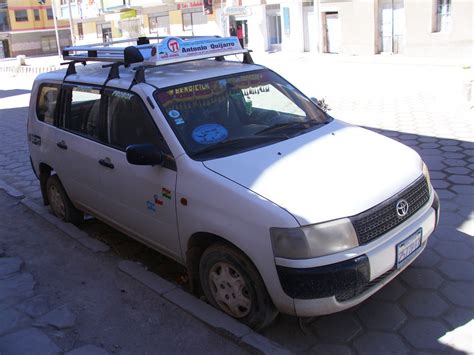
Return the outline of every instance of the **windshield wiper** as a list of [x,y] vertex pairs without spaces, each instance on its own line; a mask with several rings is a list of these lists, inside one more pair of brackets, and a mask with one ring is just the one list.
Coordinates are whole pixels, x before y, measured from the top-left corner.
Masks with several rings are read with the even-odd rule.
[[224,150],[251,147],[257,143],[268,141],[280,141],[288,139],[289,137],[285,135],[276,135],[266,136],[268,135],[260,136],[252,136],[240,137],[224,140],[217,143],[204,148],[194,154],[195,157],[211,152],[215,152]]
[[322,123],[314,121],[309,121],[301,122],[297,121],[299,122],[292,122],[280,123],[266,128],[262,130],[255,133],[255,135],[259,135],[272,132],[272,131],[276,131],[290,129],[296,129],[306,131],[311,129],[318,125],[322,125],[326,123],[326,122]]

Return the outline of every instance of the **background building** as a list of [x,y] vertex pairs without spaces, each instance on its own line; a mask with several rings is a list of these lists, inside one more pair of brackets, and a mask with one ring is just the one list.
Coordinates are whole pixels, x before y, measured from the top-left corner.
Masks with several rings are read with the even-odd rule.
[[340,53],[350,55],[363,55],[385,53],[395,54],[400,53],[416,56],[449,56],[474,57],[474,0],[322,0],[316,1],[242,0],[240,6],[245,9],[235,18],[246,23],[248,30],[248,45],[253,49],[295,51],[316,51],[328,53]]
[[[14,56],[19,54],[34,55],[53,53],[57,53],[57,43],[54,29],[53,12],[51,0],[42,1],[32,0],[0,0],[0,57],[5,57]],[[66,21],[58,21],[58,32],[61,46],[65,46],[70,44],[70,36],[69,23]]]
[[[96,5],[99,0],[89,0],[98,10],[95,15],[92,11],[79,11],[75,16],[74,21],[75,25],[74,30],[79,43],[104,42],[141,36],[198,35],[221,34],[214,13],[204,14],[204,1],[189,1],[155,0],[102,0],[100,5]],[[214,1],[213,8],[219,2]],[[80,6],[84,6],[83,2]]]
[[416,56],[473,56],[474,25],[473,21],[474,1],[470,0],[355,0],[347,2],[334,0],[320,0],[319,10],[321,30],[320,40],[322,52],[354,54],[401,53]]
[[[69,19],[72,23],[74,43],[79,44],[102,42],[145,36],[217,35],[228,36],[232,27],[237,30],[236,35],[240,36],[244,45],[255,51],[282,51],[336,53],[351,55],[394,54],[400,53],[415,56],[450,56],[470,58],[474,56],[474,0],[153,0],[69,0],[56,0],[62,43],[66,43],[69,36],[67,32]],[[40,6],[36,0],[0,0],[0,49],[9,54],[36,54],[54,51],[50,0]]]

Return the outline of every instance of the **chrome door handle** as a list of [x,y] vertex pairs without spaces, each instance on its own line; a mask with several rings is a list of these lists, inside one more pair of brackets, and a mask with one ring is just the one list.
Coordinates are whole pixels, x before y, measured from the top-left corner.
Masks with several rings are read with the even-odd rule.
[[104,158],[106,159],[101,159],[99,160],[99,164],[110,169],[114,169],[114,164],[111,162],[109,158]]
[[63,140],[59,142],[57,142],[57,147],[61,148],[59,149],[67,150],[68,147],[67,146],[64,140]]

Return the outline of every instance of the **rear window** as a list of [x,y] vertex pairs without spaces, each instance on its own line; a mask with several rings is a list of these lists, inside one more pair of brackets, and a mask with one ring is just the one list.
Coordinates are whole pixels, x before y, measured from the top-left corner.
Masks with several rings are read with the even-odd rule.
[[57,105],[60,89],[60,85],[52,84],[46,84],[40,87],[36,111],[38,120],[45,123],[53,125],[57,109]]
[[100,111],[101,95],[100,90],[88,87],[75,87],[71,88],[67,88],[65,91],[66,102],[62,124],[64,128],[90,138],[97,139],[99,138],[99,125]]

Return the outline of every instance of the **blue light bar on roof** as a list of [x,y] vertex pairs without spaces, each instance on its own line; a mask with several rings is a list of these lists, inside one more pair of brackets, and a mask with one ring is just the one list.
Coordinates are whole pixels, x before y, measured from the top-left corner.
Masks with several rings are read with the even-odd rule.
[[151,65],[161,65],[193,60],[237,54],[247,53],[249,51],[242,48],[239,41],[236,37],[216,38],[204,38],[184,40],[176,37],[169,37],[164,39],[158,44],[152,46],[151,49],[147,48],[139,48],[144,58],[144,64]]

